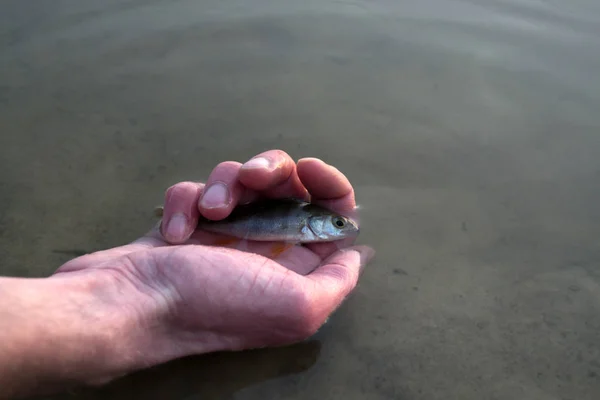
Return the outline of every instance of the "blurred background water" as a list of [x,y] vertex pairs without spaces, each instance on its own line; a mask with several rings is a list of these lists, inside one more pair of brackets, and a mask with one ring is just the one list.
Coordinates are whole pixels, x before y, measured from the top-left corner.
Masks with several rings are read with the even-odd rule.
[[0,1],[0,274],[15,276],[47,276],[71,257],[64,249],[95,250],[123,244],[142,234],[154,224],[152,212],[168,186],[182,180],[203,180],[220,160],[244,161],[265,149],[281,148],[295,157],[317,156],[343,170],[355,186],[364,228],[360,241],[373,245],[378,252],[355,293],[311,341],[287,348],[189,358],[130,375],[106,387],[57,395],[52,398],[234,399],[600,399],[600,393],[600,45],[600,3],[593,0],[276,1],[192,0]]

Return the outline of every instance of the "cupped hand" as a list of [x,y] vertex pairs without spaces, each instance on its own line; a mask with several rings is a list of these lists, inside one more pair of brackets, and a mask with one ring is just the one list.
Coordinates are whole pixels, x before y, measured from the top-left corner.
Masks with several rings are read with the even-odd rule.
[[373,250],[365,246],[353,246],[352,239],[284,248],[278,243],[252,242],[226,242],[222,237],[195,229],[200,215],[215,220],[226,218],[236,205],[251,202],[261,198],[299,198],[309,200],[343,214],[356,216],[356,206],[353,188],[348,180],[339,170],[316,158],[303,158],[296,163],[284,151],[272,150],[257,155],[245,163],[227,161],[216,166],[205,183],[181,182],[166,190],[162,221],[144,236],[127,245],[79,257],[63,265],[56,273],[62,274],[76,271],[96,269],[108,270],[126,280],[165,310],[164,325],[159,329],[180,355],[219,350],[238,350],[258,347],[289,344],[309,337],[319,328],[355,287],[362,269],[373,256]]

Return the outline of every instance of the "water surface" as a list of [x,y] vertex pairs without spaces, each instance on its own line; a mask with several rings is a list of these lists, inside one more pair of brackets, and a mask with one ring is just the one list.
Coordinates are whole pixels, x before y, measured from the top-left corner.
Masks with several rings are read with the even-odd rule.
[[52,398],[234,399],[600,399],[600,79],[600,6],[594,0],[368,1],[88,1],[21,2],[4,0],[0,17],[0,248],[2,275],[47,276],[71,257],[63,249],[95,250],[123,244],[144,233],[154,222],[151,210],[162,201],[163,189],[180,180],[204,180],[214,165],[223,160],[243,161],[266,149],[281,148],[296,158],[315,155],[340,168],[354,183],[363,212],[362,242],[373,244],[378,253],[354,294],[310,342],[287,348],[189,358],[137,373],[101,389],[58,395]]

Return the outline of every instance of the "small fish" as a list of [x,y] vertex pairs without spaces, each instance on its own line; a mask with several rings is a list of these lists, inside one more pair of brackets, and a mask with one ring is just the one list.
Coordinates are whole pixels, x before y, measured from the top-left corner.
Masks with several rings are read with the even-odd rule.
[[[317,205],[293,199],[278,199],[276,200],[264,200],[236,207],[227,218],[217,221],[212,221],[201,217],[197,228],[205,231],[252,241],[273,241],[295,243],[329,242],[359,235],[359,228],[357,222],[352,219]],[[162,217],[163,207],[156,207],[155,212],[156,217]]]

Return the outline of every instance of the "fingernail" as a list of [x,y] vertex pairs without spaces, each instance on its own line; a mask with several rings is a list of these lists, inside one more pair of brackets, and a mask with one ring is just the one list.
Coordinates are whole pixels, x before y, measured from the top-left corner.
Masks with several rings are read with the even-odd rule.
[[222,183],[215,183],[206,189],[202,197],[201,206],[208,209],[215,208],[219,208],[227,205],[230,201],[229,197],[229,193],[228,189],[226,185]]
[[246,162],[243,166],[244,169],[272,169],[271,161],[268,159],[264,157],[256,157]]
[[166,233],[169,239],[177,241],[185,239],[188,222],[187,218],[184,214],[180,213],[175,213],[171,218],[167,225]]

